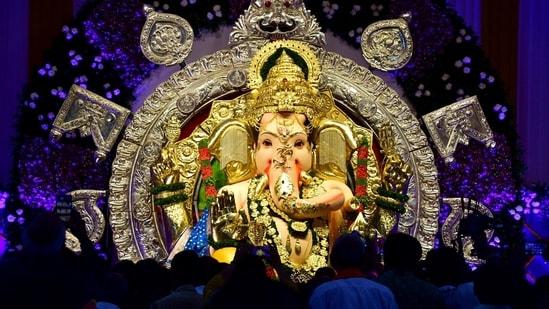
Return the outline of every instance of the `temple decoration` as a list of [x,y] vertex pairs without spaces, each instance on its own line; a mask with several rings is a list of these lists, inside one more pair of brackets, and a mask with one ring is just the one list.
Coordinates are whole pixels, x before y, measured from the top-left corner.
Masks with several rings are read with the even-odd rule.
[[129,115],[130,111],[92,92],[74,84],[71,88],[52,125],[50,135],[53,139],[60,140],[64,133],[77,129],[79,129],[81,136],[85,137],[91,135],[97,148],[95,155],[97,161],[104,160],[116,141],[119,134],[122,130]]
[[75,190],[68,193],[72,196],[73,209],[74,208],[80,213],[83,220],[86,224],[88,237],[94,243],[98,243],[103,236],[106,225],[105,217],[102,211],[98,206],[99,199],[106,197],[106,190]]
[[381,182],[382,186],[377,189],[378,196],[375,198],[375,202],[378,207],[379,217],[379,221],[376,225],[377,231],[381,235],[386,235],[393,229],[397,222],[398,214],[402,214],[406,212],[404,205],[409,199],[404,193],[406,191],[408,182],[413,173],[410,165],[406,163],[396,151],[394,135],[390,124],[386,123],[378,130],[379,141],[384,157],[381,164]]
[[181,233],[184,227],[188,226],[193,222],[192,215],[192,210],[185,203],[188,197],[188,193],[184,190],[187,185],[184,180],[186,173],[185,171],[187,162],[179,160],[184,155],[180,153],[181,149],[173,144],[178,141],[180,134],[182,120],[176,114],[172,114],[163,125],[164,134],[168,141],[164,148],[162,149],[159,160],[151,168],[153,179],[153,185],[150,190],[153,197],[152,200],[154,206],[161,208],[174,226],[177,233]]
[[[300,1],[252,1],[249,7],[238,20],[230,37],[228,47],[189,63],[156,88],[135,114],[118,146],[109,187],[110,222],[119,259],[137,260],[145,258],[167,261],[183,248],[210,245],[194,235],[213,229],[201,217],[211,209],[201,201],[211,199],[212,187],[254,185],[243,197],[252,201],[250,221],[225,225],[227,235],[263,218],[266,211],[279,211],[278,219],[265,220],[266,235],[289,260],[296,260],[309,273],[326,261],[331,239],[352,226],[366,233],[382,235],[396,230],[417,236],[425,251],[431,248],[438,228],[439,188],[434,157],[420,123],[397,93],[369,70],[338,54],[322,49],[325,40],[315,19]],[[283,213],[297,209],[298,202],[311,213],[327,205],[295,200],[289,192],[302,186],[303,198],[310,199],[324,194],[326,184],[346,186],[350,196],[357,192],[361,198],[345,204],[347,212],[336,211],[328,228],[308,225],[303,213],[291,216]],[[254,166],[256,136],[249,130],[269,126],[276,136],[278,156],[271,161],[279,173],[271,177],[273,192],[269,192]],[[190,221],[158,205],[158,198],[151,189],[167,184],[160,167],[164,162],[180,175],[181,191],[187,198],[173,206],[183,213],[191,212]],[[315,175],[294,175],[287,171],[295,161],[290,158],[297,152],[287,140],[298,130],[306,133],[310,146],[304,150],[311,154],[310,165]],[[254,244],[267,244],[262,231],[247,227]],[[174,139],[168,136],[171,119],[182,135]],[[412,175],[399,181],[388,181],[387,175]],[[277,115],[270,122],[258,123],[263,114]],[[212,157],[211,169],[205,157],[205,141]],[[272,228],[275,220],[288,226],[277,231]],[[317,240],[314,251],[310,247],[313,230]],[[382,159],[387,155],[393,155],[394,161]],[[381,145],[381,135],[390,142]],[[272,208],[269,198],[280,205]],[[404,191],[395,195],[395,188]]]
[[441,237],[445,246],[455,248],[460,251],[469,263],[480,264],[484,262],[488,254],[485,250],[488,250],[488,243],[492,238],[494,234],[494,227],[492,223],[494,218],[493,214],[487,206],[477,201],[467,198],[444,198],[441,202],[450,206],[451,211],[441,228],[442,233]]
[[174,14],[160,13],[155,12],[152,7],[145,5],[144,10],[146,14],[146,21],[141,32],[140,43],[142,51],[147,59],[156,64],[168,66],[183,63],[191,51],[194,40],[194,33],[190,24],[183,18]]
[[302,41],[317,46],[322,46],[326,44],[325,36],[316,20],[305,7],[303,1],[299,0],[275,0],[271,1],[257,0],[252,0],[250,6],[239,18],[234,28],[234,31],[230,34],[229,45],[233,46],[248,41],[267,41],[283,39],[290,39]]
[[408,24],[411,19],[411,14],[407,13],[397,19],[377,21],[371,24],[363,31],[361,38],[361,48],[363,56],[368,63],[373,67],[385,71],[396,70],[405,66],[411,58],[413,51],[413,43],[410,31],[409,32]]
[[480,142],[484,143],[487,147],[494,148],[496,144],[494,140],[493,134],[476,96],[468,98],[444,107],[423,116],[423,121],[433,141],[434,145],[445,162],[449,163],[454,161],[453,153],[454,153],[459,142],[464,145],[469,145],[469,138],[472,138]]
[[[98,244],[104,234],[106,225],[106,220],[102,211],[98,206],[99,199],[106,197],[106,190],[75,190],[67,193],[72,196],[73,211],[78,211],[85,224],[87,236],[93,244]],[[75,252],[80,252],[81,250],[79,240],[67,229],[66,236],[66,242],[65,240],[66,247]]]

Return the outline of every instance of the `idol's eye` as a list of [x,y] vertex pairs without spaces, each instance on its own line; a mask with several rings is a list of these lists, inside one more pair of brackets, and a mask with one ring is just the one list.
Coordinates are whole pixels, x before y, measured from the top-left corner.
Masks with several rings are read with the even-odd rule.
[[301,148],[305,146],[305,142],[302,140],[297,140],[296,142],[295,140],[294,147],[299,148]]
[[262,141],[262,145],[266,147],[268,147],[272,146],[272,142],[268,139],[266,139]]

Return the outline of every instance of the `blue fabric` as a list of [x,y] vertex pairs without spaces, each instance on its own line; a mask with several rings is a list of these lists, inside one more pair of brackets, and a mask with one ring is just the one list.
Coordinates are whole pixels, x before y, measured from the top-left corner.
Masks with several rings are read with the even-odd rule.
[[207,228],[209,216],[209,209],[205,209],[203,213],[199,220],[194,227],[185,246],[184,250],[192,250],[198,253],[199,256],[209,255],[209,245],[208,241]]

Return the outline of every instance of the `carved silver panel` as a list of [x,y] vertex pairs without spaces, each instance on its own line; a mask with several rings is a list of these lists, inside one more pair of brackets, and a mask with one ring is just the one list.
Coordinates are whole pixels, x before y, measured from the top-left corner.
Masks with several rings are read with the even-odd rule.
[[92,92],[74,84],[71,88],[64,102],[53,123],[50,133],[52,138],[59,140],[65,132],[79,129],[81,136],[92,136],[94,142],[97,148],[95,154],[96,160],[104,160],[107,154],[111,149],[121,131],[131,111],[122,107]]
[[431,136],[437,150],[447,163],[454,161],[453,155],[459,142],[467,146],[470,138],[477,140],[492,148],[496,145],[492,132],[478,100],[476,96],[474,96],[441,108],[423,116],[423,121]]

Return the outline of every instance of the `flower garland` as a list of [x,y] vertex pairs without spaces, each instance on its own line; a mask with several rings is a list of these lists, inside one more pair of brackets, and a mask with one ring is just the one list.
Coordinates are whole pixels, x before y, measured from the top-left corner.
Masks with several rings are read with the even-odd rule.
[[[188,197],[186,193],[177,193],[166,197],[158,197],[154,199],[155,205],[162,206],[175,203],[186,201]],[[163,192],[177,192],[185,188],[185,183],[174,183],[172,184],[168,184],[156,186],[151,188],[150,191],[152,195],[157,195]]]
[[[211,205],[217,203],[217,194],[218,192],[217,187],[223,187],[225,179],[222,171],[220,171],[218,160],[212,160],[211,152],[208,147],[208,139],[204,139],[198,142],[199,157],[201,168],[202,183],[200,189],[200,195],[198,205],[199,210],[203,211],[210,208]],[[229,239],[230,240],[214,241],[213,236],[208,234],[207,241],[210,246],[216,250],[226,247],[238,247],[241,241]]]
[[367,138],[362,138],[360,145],[358,149],[357,158],[357,167],[355,171],[355,196],[360,203],[359,210],[360,211],[364,210],[364,205],[367,205],[368,201],[367,196],[368,175],[367,166],[368,161],[367,160],[369,153],[368,149],[369,145]]
[[407,195],[385,189],[381,187],[377,189],[377,193],[381,196],[375,199],[375,204],[379,207],[397,212],[402,215],[406,210],[402,203],[406,202],[409,198]]
[[169,184],[161,185],[151,188],[150,192],[152,193],[150,194],[157,194],[163,191],[175,191],[186,188],[185,187],[185,183],[171,183],[173,184]]
[[[369,149],[368,151],[369,144],[367,139],[363,138],[360,142],[357,155],[357,166],[355,172],[355,198],[360,202],[359,211],[364,210],[364,205],[367,205],[368,201],[367,195],[368,177],[367,165],[368,161]],[[386,209],[395,211],[401,214],[405,213],[405,208],[401,203],[405,202],[410,198],[406,195],[379,187],[376,192],[381,196],[375,199],[375,204],[379,207]]]
[[199,158],[201,166],[201,170],[202,182],[201,191],[204,190],[205,198],[203,204],[201,201],[199,204],[199,210],[203,211],[204,209],[209,208],[212,204],[216,202],[217,193],[215,177],[214,172],[214,168],[211,161],[211,153],[208,147],[208,139],[203,139],[198,143],[199,149]]

